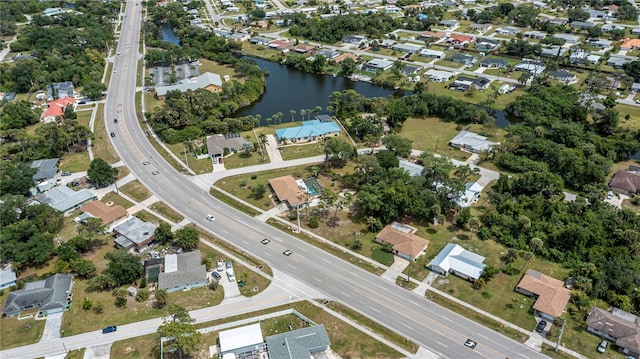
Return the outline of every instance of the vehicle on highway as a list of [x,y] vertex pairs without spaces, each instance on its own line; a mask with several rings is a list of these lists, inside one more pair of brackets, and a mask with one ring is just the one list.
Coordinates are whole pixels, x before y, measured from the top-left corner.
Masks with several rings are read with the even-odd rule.
[[608,346],[608,341],[606,340],[602,340],[602,341],[599,345],[597,349],[598,352],[600,353],[604,353],[606,350]]
[[149,161],[145,161],[144,160],[143,165],[145,165],[145,166],[150,164],[150,162]]
[[285,256],[289,256],[294,253],[290,250],[288,249],[283,252],[283,253]]
[[159,171],[154,171],[153,170],[152,175],[158,175],[159,173]]
[[221,278],[221,275],[217,272],[215,271],[211,273],[214,278],[218,280],[222,279]]
[[117,118],[114,118],[113,122],[115,123],[119,123],[118,122]]
[[266,245],[266,244],[270,243],[270,240],[266,238],[264,239],[263,240],[262,238],[261,243]]
[[222,260],[218,260],[217,265],[217,271],[222,272],[220,271],[224,271],[224,262]]
[[65,171],[61,173],[61,176],[70,176],[71,174],[71,172],[69,171]]
[[207,214],[207,219],[210,221],[215,221],[215,219],[216,219],[214,215],[209,214],[208,216]]
[[477,346],[477,342],[474,341],[470,339],[467,339],[464,344],[467,347],[471,349],[473,349]]
[[538,333],[543,333],[544,329],[546,328],[547,322],[544,320],[542,320],[536,325],[535,330]]
[[113,139],[116,135],[115,134],[115,133],[116,132],[111,132],[110,135]]
[[115,326],[107,326],[109,327],[105,327],[102,331],[103,334],[105,334],[117,331],[117,327]]

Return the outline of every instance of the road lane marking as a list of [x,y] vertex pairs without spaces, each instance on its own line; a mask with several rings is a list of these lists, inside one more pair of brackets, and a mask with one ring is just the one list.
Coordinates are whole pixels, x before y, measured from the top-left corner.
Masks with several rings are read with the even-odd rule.
[[453,322],[451,319],[442,315],[439,315],[441,318],[450,322]]
[[481,334],[478,334],[476,335],[484,339],[488,340],[488,337],[485,336]]
[[347,297],[350,298],[350,295],[346,294],[346,293],[341,291],[341,295],[342,294]]
[[332,264],[332,262],[325,258],[321,258],[324,259],[322,260],[330,264]]
[[291,264],[288,263],[287,265],[291,268],[294,269],[297,268]]
[[377,309],[371,306],[370,305],[370,309],[378,313],[379,313],[381,312]]
[[446,348],[448,348],[448,346],[438,341],[436,343]]
[[402,325],[410,330],[412,330],[414,329],[410,326],[404,323],[402,323]]
[[316,281],[321,282],[323,282],[318,278],[314,277],[313,279]]
[[527,359],[528,359],[530,358],[518,352],[517,354]]

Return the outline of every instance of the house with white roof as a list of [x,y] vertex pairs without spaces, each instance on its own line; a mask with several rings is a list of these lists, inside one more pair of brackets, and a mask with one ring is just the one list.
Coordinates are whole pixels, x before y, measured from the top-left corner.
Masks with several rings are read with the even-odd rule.
[[264,341],[261,330],[260,323],[253,324],[240,327],[219,332],[220,357],[225,358],[235,358],[236,354],[240,354],[249,351],[251,351],[257,347],[264,347]]
[[76,192],[65,186],[57,186],[50,189],[46,192],[36,197],[37,201],[43,204],[46,204],[55,209],[62,212],[67,212],[79,208],[86,203],[97,198],[91,191],[84,189]]
[[452,77],[456,76],[454,72],[445,71],[439,70],[431,69],[423,74],[433,82],[444,82],[449,81]]
[[487,137],[479,135],[475,133],[468,131],[462,131],[452,139],[449,143],[451,146],[456,147],[468,152],[477,153],[487,150],[487,151],[492,149],[492,146],[498,144],[493,142],[487,141]]
[[465,183],[465,191],[458,198],[456,202],[462,207],[469,207],[479,199],[481,195],[482,190],[482,186],[476,182],[471,183]]
[[474,281],[480,278],[486,266],[484,263],[485,257],[476,254],[465,249],[457,244],[449,243],[440,252],[427,266],[433,272],[445,276],[451,273],[468,280]]
[[194,78],[182,80],[173,85],[167,86],[156,86],[156,93],[159,98],[163,98],[167,92],[177,90],[181,92],[194,91],[198,89],[204,89],[216,93],[222,91],[222,78],[217,74],[207,72]]
[[389,69],[393,66],[394,62],[389,60],[383,59],[373,59],[366,63],[363,67],[364,72],[365,71],[374,72],[381,70],[379,71],[385,71]]
[[443,51],[434,50],[430,49],[424,49],[420,51],[420,56],[435,59],[441,59],[445,57],[446,53]]

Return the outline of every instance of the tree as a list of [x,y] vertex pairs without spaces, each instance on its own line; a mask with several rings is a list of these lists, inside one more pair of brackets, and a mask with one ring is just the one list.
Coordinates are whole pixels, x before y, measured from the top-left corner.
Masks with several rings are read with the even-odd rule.
[[481,224],[479,219],[478,218],[474,216],[470,216],[470,217],[467,223],[469,230],[472,234],[473,236],[473,233],[477,232],[480,227]]
[[197,247],[199,240],[199,232],[195,228],[191,226],[187,226],[180,229],[175,232],[175,238],[173,244],[182,248],[188,251],[195,249]]
[[115,178],[119,171],[118,169],[110,166],[107,162],[99,158],[95,158],[91,163],[88,171],[87,172],[90,181],[97,187],[104,187],[114,182]]
[[0,129],[4,130],[11,129],[21,129],[29,125],[35,124],[39,121],[39,117],[34,110],[31,109],[31,105],[27,102],[23,100],[5,104],[0,115]]
[[258,184],[254,186],[253,185],[251,192],[251,194],[254,199],[259,199],[263,198],[265,193],[266,193],[266,188],[264,184]]
[[340,138],[334,137],[330,137],[324,139],[325,145],[325,162],[328,167],[331,164],[341,167],[345,165],[347,161],[356,156],[356,152],[352,145],[348,143],[344,140]]
[[19,195],[28,195],[29,189],[33,187],[33,181],[32,176],[38,171],[34,168],[32,168],[26,163],[17,163],[13,161],[4,160],[6,161],[1,161],[0,166],[2,169],[2,176],[0,176],[0,195],[10,194]]
[[201,343],[202,337],[201,333],[197,331],[193,324],[194,321],[184,308],[172,304],[169,309],[171,320],[169,321],[165,321],[158,329],[158,333],[161,338],[168,339],[168,343],[164,348],[177,350],[180,358],[182,358],[183,354],[189,354],[198,349],[199,344]]
[[105,226],[103,224],[101,219],[94,218],[90,217],[83,220],[78,228],[79,235],[87,241],[87,247],[89,251],[93,251],[94,247],[93,238],[94,235],[101,233],[105,230]]
[[627,75],[632,77],[636,82],[640,82],[640,61],[636,60],[625,64],[623,67],[625,72]]
[[569,9],[567,10],[567,14],[569,22],[578,21],[584,21],[590,18],[590,14],[583,9],[581,8],[572,8],[574,9]]
[[171,225],[165,222],[161,222],[154,232],[155,236],[155,240],[160,243],[169,243],[173,240],[174,236],[171,230]]
[[352,58],[348,57],[348,58],[341,62],[340,67],[342,76],[347,77],[349,77],[355,72],[356,68],[356,63]]
[[392,151],[396,156],[406,158],[411,154],[412,141],[397,134],[389,134],[382,138],[382,143],[386,146],[388,150]]
[[168,293],[166,289],[162,288],[161,289],[157,289],[155,292],[155,299],[158,304],[159,307],[164,307],[166,304],[168,297]]
[[132,283],[139,279],[143,272],[143,268],[141,263],[139,257],[131,253],[124,249],[120,249],[116,251],[107,253],[104,257],[109,260],[109,262],[105,271],[105,274],[110,276],[114,280],[116,285],[118,286]]
[[82,93],[90,99],[94,101],[102,98],[103,94],[107,89],[104,83],[96,81],[91,81],[83,86]]

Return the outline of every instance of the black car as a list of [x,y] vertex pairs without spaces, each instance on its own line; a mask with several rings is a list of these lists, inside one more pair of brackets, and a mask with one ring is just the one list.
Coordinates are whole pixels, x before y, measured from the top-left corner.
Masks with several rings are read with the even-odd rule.
[[111,132],[110,135],[113,139],[116,135],[115,134],[115,133],[116,132]]
[[117,118],[114,118],[113,122],[115,123],[119,123],[118,122]]
[[262,238],[261,243],[266,245],[266,244],[270,243],[270,240],[266,238],[264,239],[263,240]]
[[105,327],[102,331],[103,334],[105,334],[117,331],[117,327],[115,326],[107,326],[109,327]]
[[216,271],[212,271],[214,272],[211,272],[213,277],[218,280],[222,279],[221,278],[221,275]]
[[547,324],[548,323],[544,320],[541,320],[537,325],[535,329],[536,332],[538,333],[542,333],[544,330]]

